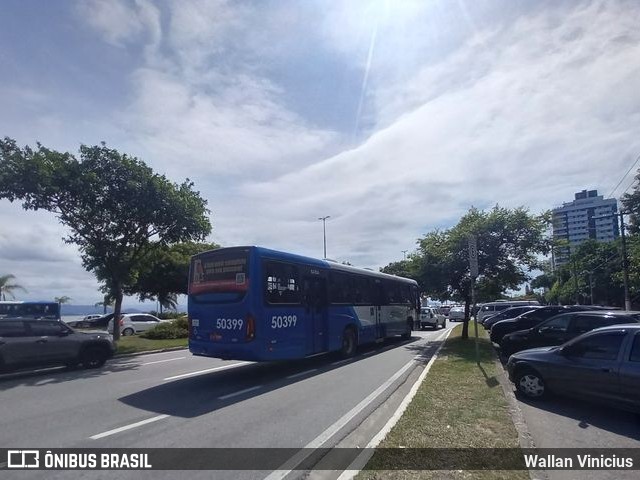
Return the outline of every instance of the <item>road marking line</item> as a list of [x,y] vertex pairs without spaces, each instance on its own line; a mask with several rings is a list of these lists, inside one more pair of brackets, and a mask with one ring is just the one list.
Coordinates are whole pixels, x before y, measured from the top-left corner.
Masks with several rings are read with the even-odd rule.
[[301,462],[313,453],[313,449],[318,448],[332,437],[383,393],[411,367],[415,364],[415,360],[413,358],[407,363],[391,377],[359,403],[309,443],[300,451],[266,477],[265,480],[281,480],[287,475]]
[[[375,449],[397,423],[416,394],[418,390],[431,368],[444,344],[444,340],[432,356],[423,371],[391,417],[377,434],[368,443],[363,451],[347,468],[336,480],[351,480],[364,468],[374,453]],[[446,339],[453,330],[449,329],[438,336],[438,340]]]
[[301,372],[287,376],[286,379],[292,379],[298,377],[303,376],[307,374],[311,373],[318,370],[319,369],[316,368],[312,369]]
[[182,357],[178,357],[167,359],[149,362],[146,362],[139,365],[148,365],[167,362],[183,359],[187,358],[184,356]]
[[237,396],[262,388],[262,385],[252,387],[242,390],[229,394],[219,397],[217,398],[220,400],[224,400]]
[[239,366],[248,364],[253,362],[241,362],[233,364],[197,371],[187,373],[173,376],[162,379],[165,381],[188,377],[199,375],[211,372],[234,368]]
[[351,360],[352,359],[348,358],[346,359],[341,360],[334,362],[333,362],[329,365],[338,365],[347,362]]
[[161,420],[165,418],[169,417],[169,415],[164,414],[141,421],[121,427],[98,434],[94,435],[88,438],[95,440],[102,438],[118,433],[151,423]]

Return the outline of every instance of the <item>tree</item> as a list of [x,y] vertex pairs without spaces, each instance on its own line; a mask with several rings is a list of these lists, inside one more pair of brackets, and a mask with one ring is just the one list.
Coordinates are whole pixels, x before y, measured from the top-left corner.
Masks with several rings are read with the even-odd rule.
[[141,301],[150,300],[157,300],[161,307],[160,314],[163,308],[174,309],[177,305],[177,295],[187,293],[189,268],[191,257],[198,253],[219,248],[218,244],[212,243],[183,242],[171,245],[154,244],[150,249],[136,276],[136,281],[125,289],[125,293],[129,295],[137,295]]
[[112,298],[107,294],[105,294],[103,300],[94,304],[94,308],[95,307],[103,306],[103,314],[106,315],[107,313],[107,307],[113,306],[114,302],[113,298]]
[[[121,310],[124,288],[132,283],[153,240],[162,244],[202,240],[211,230],[206,203],[187,178],[182,184],[173,183],[164,176],[157,174],[141,160],[109,148],[103,143],[97,146],[80,146],[79,157],[48,149],[38,144],[36,149],[18,147],[13,139],[6,138],[0,142],[0,197],[13,201],[20,200],[25,210],[44,210],[54,213],[62,224],[71,231],[64,241],[78,246],[84,267],[95,274],[115,301],[114,313],[117,319]],[[113,338],[118,341],[119,333],[116,327]]]
[[71,297],[67,296],[63,296],[59,297],[54,297],[54,301],[60,305],[68,303],[71,299]]
[[0,276],[0,298],[4,301],[8,296],[13,299],[15,298],[14,291],[19,290],[26,291],[26,289],[20,285],[12,282],[16,277],[11,274],[8,274]]
[[469,235],[477,236],[479,275],[476,281],[477,301],[489,300],[501,297],[507,289],[515,289],[529,278],[529,270],[540,266],[539,254],[548,253],[549,243],[544,234],[549,221],[548,214],[533,216],[525,208],[507,209],[497,206],[487,212],[472,208],[461,219],[457,225],[450,229],[431,232],[418,241],[419,249],[412,259],[412,270],[417,276],[421,288],[431,296],[443,300],[453,299],[465,302],[465,320],[463,326],[462,338],[468,338],[468,324],[471,301],[471,281],[469,269],[468,248]]
[[410,260],[405,260],[401,261],[393,262],[379,269],[383,273],[409,278],[415,278],[415,274],[412,270],[412,265]]

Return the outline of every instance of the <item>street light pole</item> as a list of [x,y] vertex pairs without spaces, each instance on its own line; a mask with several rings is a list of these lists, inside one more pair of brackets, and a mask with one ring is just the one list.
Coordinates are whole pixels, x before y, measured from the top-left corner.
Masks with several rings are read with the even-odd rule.
[[331,217],[329,216],[323,216],[325,217],[320,217],[317,219],[323,221],[323,239],[324,253],[324,257],[322,258],[326,259],[327,258],[326,249],[326,220]]
[[403,260],[406,260],[406,254],[408,250],[402,250],[403,256]]

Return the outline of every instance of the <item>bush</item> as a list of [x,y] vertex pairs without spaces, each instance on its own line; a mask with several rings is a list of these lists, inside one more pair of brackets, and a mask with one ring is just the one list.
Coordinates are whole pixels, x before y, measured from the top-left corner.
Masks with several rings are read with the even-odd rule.
[[182,317],[168,322],[163,322],[141,334],[142,337],[150,339],[169,339],[188,338],[188,322],[186,317]]

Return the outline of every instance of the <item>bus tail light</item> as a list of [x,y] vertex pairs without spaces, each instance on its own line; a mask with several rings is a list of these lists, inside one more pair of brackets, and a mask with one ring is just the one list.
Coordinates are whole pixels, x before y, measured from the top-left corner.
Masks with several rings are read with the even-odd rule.
[[248,314],[247,317],[247,321],[246,340],[248,341],[253,340],[255,336],[255,320],[252,314]]

